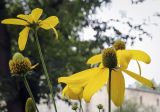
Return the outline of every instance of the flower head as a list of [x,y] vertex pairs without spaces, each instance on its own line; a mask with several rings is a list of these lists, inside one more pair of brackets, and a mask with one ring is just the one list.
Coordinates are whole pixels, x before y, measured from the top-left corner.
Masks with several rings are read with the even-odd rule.
[[116,50],[124,50],[126,46],[125,47],[125,42],[121,40],[118,40],[114,42],[113,46],[115,49]]
[[112,48],[106,48],[108,49],[104,49],[102,53],[102,62],[104,67],[111,68],[115,68],[117,65],[117,60],[116,51]]
[[[92,96],[101,88],[108,82],[109,74],[109,67],[114,68],[116,67],[116,69],[112,69],[111,74],[111,98],[113,102],[116,106],[120,106],[123,102],[124,100],[125,86],[125,82],[123,72],[124,72],[130,76],[131,77],[145,85],[151,88],[154,88],[154,84],[149,80],[131,71],[130,71],[123,67],[121,67],[121,64],[123,65],[123,63],[121,63],[116,65],[115,58],[118,58],[116,59],[118,62],[121,61],[122,60],[122,56],[120,59],[118,52],[116,52],[110,48],[103,52],[107,52],[105,53],[98,56],[99,62],[103,65],[101,66],[103,67],[98,67],[85,70],[72,75],[68,77],[61,77],[57,80],[60,82],[65,83],[70,86],[78,87],[82,87],[84,88],[83,93],[83,97],[86,102],[90,102]],[[105,60],[104,58],[108,57],[106,56],[113,56],[114,61],[111,61],[107,59]],[[127,57],[123,57],[124,62],[129,58],[130,60],[130,55],[126,56]],[[102,64],[104,63],[110,63],[112,62],[114,66],[109,66],[106,64]],[[138,58],[142,61],[144,59],[137,57]],[[108,54],[112,54],[113,55],[108,55]],[[101,56],[101,58],[99,58],[99,56]],[[105,61],[105,62],[102,61],[106,60]],[[108,53],[107,55],[105,54]],[[97,60],[97,57],[96,58]],[[106,62],[107,61],[109,62]],[[105,66],[106,65],[108,66]]]
[[28,59],[30,58],[25,57],[20,53],[15,53],[12,58],[13,59],[9,61],[9,67],[12,74],[20,74],[18,75],[23,74],[24,74],[29,71],[30,71],[37,66],[37,64],[33,66],[32,65],[30,60]]
[[28,98],[26,102],[25,108],[25,112],[36,112],[36,110],[34,106],[32,98]]
[[20,50],[24,50],[24,48],[25,48],[28,37],[29,32],[31,28],[35,30],[35,29],[40,28],[42,28],[46,30],[52,29],[55,33],[57,39],[58,37],[58,35],[56,30],[55,27],[59,22],[59,19],[55,16],[51,16],[43,20],[40,20],[40,16],[42,15],[43,10],[39,8],[34,8],[36,9],[33,9],[31,13],[27,15],[23,14],[16,15],[18,19],[13,18],[7,19],[2,20],[1,23],[4,24],[21,25],[26,27],[19,33],[18,43],[19,47]]

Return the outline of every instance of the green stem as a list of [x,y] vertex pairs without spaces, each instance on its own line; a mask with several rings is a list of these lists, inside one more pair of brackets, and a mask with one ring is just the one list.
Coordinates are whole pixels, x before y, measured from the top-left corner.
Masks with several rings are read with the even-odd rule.
[[108,96],[108,112],[111,112],[111,73],[112,69],[110,67],[109,69],[109,83],[108,88],[109,86],[108,91],[109,91]]
[[99,112],[100,112],[101,109],[99,109]]
[[122,112],[122,106],[120,106],[120,112]]
[[82,105],[81,100],[79,100],[80,106],[80,108],[81,112],[84,112],[83,109]]
[[35,32],[35,37],[38,50],[41,61],[44,71],[44,73],[46,77],[48,84],[49,89],[51,93],[51,97],[54,105],[55,112],[57,112],[57,109],[54,97],[53,93],[53,89],[49,76],[46,66],[43,55],[41,49],[41,48],[38,37],[37,30]]
[[37,109],[36,103],[30,88],[28,82],[26,78],[26,76],[24,76],[24,83],[27,90],[29,94],[33,101],[34,107],[36,108],[37,112],[39,112],[38,107]]

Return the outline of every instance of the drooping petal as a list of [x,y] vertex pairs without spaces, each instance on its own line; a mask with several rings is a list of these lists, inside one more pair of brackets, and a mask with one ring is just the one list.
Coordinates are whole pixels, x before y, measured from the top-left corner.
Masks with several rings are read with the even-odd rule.
[[149,80],[133,72],[129,71],[130,70],[121,69],[121,70],[133,78],[140,82],[146,86],[150,87],[151,88],[155,88],[154,85],[151,80]]
[[90,79],[87,85],[84,89],[83,94],[83,98],[84,98],[86,102],[90,102],[90,100],[94,93],[97,92],[101,87],[102,89],[102,87],[106,82],[108,79],[108,75],[109,71],[108,68],[103,68],[105,69],[101,69],[95,76]]
[[33,17],[32,19],[31,15],[20,14],[18,15],[17,16],[17,17],[27,21],[30,23],[33,23]]
[[62,92],[62,95],[68,97],[69,99],[78,100],[82,98],[82,91],[83,89],[82,88],[74,87],[66,85]]
[[30,68],[33,69],[39,65],[39,63],[38,63],[34,65]]
[[126,68],[125,69],[127,68],[132,56],[131,53],[127,52],[125,51],[127,50],[119,50],[116,52],[117,54],[118,65],[122,68]]
[[102,54],[97,54],[99,55],[95,55],[88,59],[87,64],[96,64],[102,62]]
[[138,66],[139,72],[140,77],[141,75],[141,67],[139,62],[137,61],[136,61]]
[[151,61],[151,59],[149,55],[143,51],[137,50],[127,50],[125,51],[131,53],[132,57],[132,59],[139,61],[141,61],[147,64],[149,64]]
[[98,68],[90,68],[92,69],[88,69],[81,72],[79,72],[70,76],[66,77],[62,77],[58,78],[58,82],[61,83],[65,83],[69,85],[79,86],[83,87],[82,86],[86,85],[87,81],[100,71],[100,69]]
[[19,48],[21,51],[25,49],[23,48],[25,48],[28,37],[29,32],[30,28],[29,27],[25,27],[19,34],[18,42]]
[[125,81],[122,73],[120,73],[122,72],[118,70],[114,71],[116,70],[112,70],[111,75],[111,98],[113,102],[116,106],[118,106],[122,105],[122,104],[124,100],[125,86]]
[[12,19],[5,19],[1,21],[2,24],[6,24],[19,25],[24,25],[25,26],[29,24],[25,21],[24,20],[11,18]]
[[56,38],[57,40],[58,38],[58,34],[57,30],[53,27],[52,28],[55,34]]
[[41,21],[40,23],[40,27],[47,30],[54,28],[59,22],[59,21],[58,17],[54,16],[51,16],[47,18],[46,19]]
[[36,9],[33,9],[30,15],[32,18],[34,22],[38,22],[39,19],[43,12],[43,10],[39,8],[34,8]]

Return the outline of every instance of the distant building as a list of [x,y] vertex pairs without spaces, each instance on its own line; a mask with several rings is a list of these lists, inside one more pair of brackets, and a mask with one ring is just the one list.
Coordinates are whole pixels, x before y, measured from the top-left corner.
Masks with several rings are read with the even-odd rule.
[[[125,100],[129,100],[133,101],[142,107],[144,106],[147,107],[153,107],[154,109],[154,111],[149,111],[152,112],[160,112],[160,93],[156,92],[153,90],[147,90],[131,88],[126,88],[125,95]],[[108,95],[106,87],[105,87],[102,89],[93,96],[91,102],[87,104],[83,101],[84,112],[98,112],[97,107],[98,104],[103,104],[104,108],[104,111],[102,112],[108,112],[107,105],[108,107]],[[68,104],[63,102],[64,101],[58,100],[57,99],[57,104],[58,112],[74,112]],[[49,109],[47,105],[42,104],[38,106],[41,112],[54,112],[53,105],[51,104]],[[112,110],[115,110],[117,108],[112,102]],[[123,106],[122,107],[123,109]]]
[[[154,111],[152,112],[160,112],[160,93],[153,90],[138,89],[132,88],[126,88],[125,95],[125,100],[129,100],[133,101],[142,107],[150,107],[154,108]],[[87,104],[86,108],[86,112],[97,112],[97,110],[96,105],[100,104],[100,103],[104,105],[104,112],[108,112],[107,105],[108,107],[108,94],[106,88],[103,88],[103,89],[94,95],[92,99],[90,104]],[[115,110],[117,108],[113,103],[112,106],[112,110]]]

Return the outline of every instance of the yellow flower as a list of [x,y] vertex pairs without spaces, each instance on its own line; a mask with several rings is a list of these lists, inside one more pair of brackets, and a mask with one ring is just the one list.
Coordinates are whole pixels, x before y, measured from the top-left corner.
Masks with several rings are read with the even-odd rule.
[[26,14],[21,14],[17,15],[17,18],[20,18],[18,19],[15,18],[5,19],[0,22],[3,24],[21,25],[26,27],[19,33],[18,43],[19,47],[20,50],[24,50],[28,38],[29,32],[31,28],[39,28],[39,27],[44,29],[46,30],[53,29],[54,33],[55,31],[56,37],[57,38],[58,38],[58,34],[55,28],[54,27],[59,23],[59,19],[55,16],[51,16],[43,20],[39,20],[39,19],[42,14],[43,10],[39,8],[34,8],[36,9],[32,10],[31,14],[25,15]]
[[82,87],[78,87],[66,85],[63,90],[62,93],[62,95],[70,99],[77,100],[78,100],[82,99],[82,95],[83,89]]
[[[99,62],[102,63],[100,67],[93,68],[89,69],[83,71],[72,75],[68,77],[61,77],[57,80],[60,82],[65,83],[70,86],[83,87],[84,87],[83,96],[84,100],[87,102],[89,102],[91,98],[94,94],[96,92],[106,83],[108,82],[109,74],[109,68],[107,67],[111,67],[112,68],[111,77],[111,98],[113,102],[116,106],[120,106],[123,102],[124,98],[125,86],[125,82],[124,77],[122,73],[123,72],[127,74],[131,77],[135,79],[145,85],[151,88],[155,88],[154,87],[153,83],[149,80],[131,71],[127,70],[124,68],[119,66],[119,64],[112,66],[108,66],[108,64],[112,64],[111,62],[117,63],[116,62],[117,59],[118,63],[120,59],[118,53],[113,50],[110,50],[113,48],[109,48],[101,54],[101,60],[97,62]],[[106,58],[106,61],[110,59],[109,58],[113,60],[111,61],[107,62],[101,62],[104,61]],[[143,59],[144,58],[139,58],[137,57],[141,62]],[[112,58],[115,57],[116,59]],[[109,55],[107,54],[108,52],[109,54]],[[109,63],[107,64],[104,63]],[[128,58],[127,56],[126,58]],[[121,64],[123,64],[122,62]],[[113,52],[110,52],[111,51]],[[107,57],[104,57],[105,56]],[[111,57],[112,56],[114,57]]]
[[10,70],[13,75],[18,74],[19,75],[23,74],[23,76],[26,72],[30,71],[35,68],[38,64],[32,66],[31,62],[30,62],[29,58],[25,57],[20,53],[15,53],[13,56],[12,60],[9,61],[9,66]]
[[[149,55],[143,51],[139,50],[125,50],[125,43],[123,41],[120,40],[116,41],[113,45],[113,46],[117,52],[118,63],[118,67],[119,65],[120,67],[125,69],[127,68],[129,63],[131,59],[138,61],[141,61],[147,64],[149,64],[151,61],[151,59]],[[102,58],[102,53],[100,54],[96,54],[98,55],[92,56],[92,57],[88,59],[87,64],[96,64],[101,62]]]

